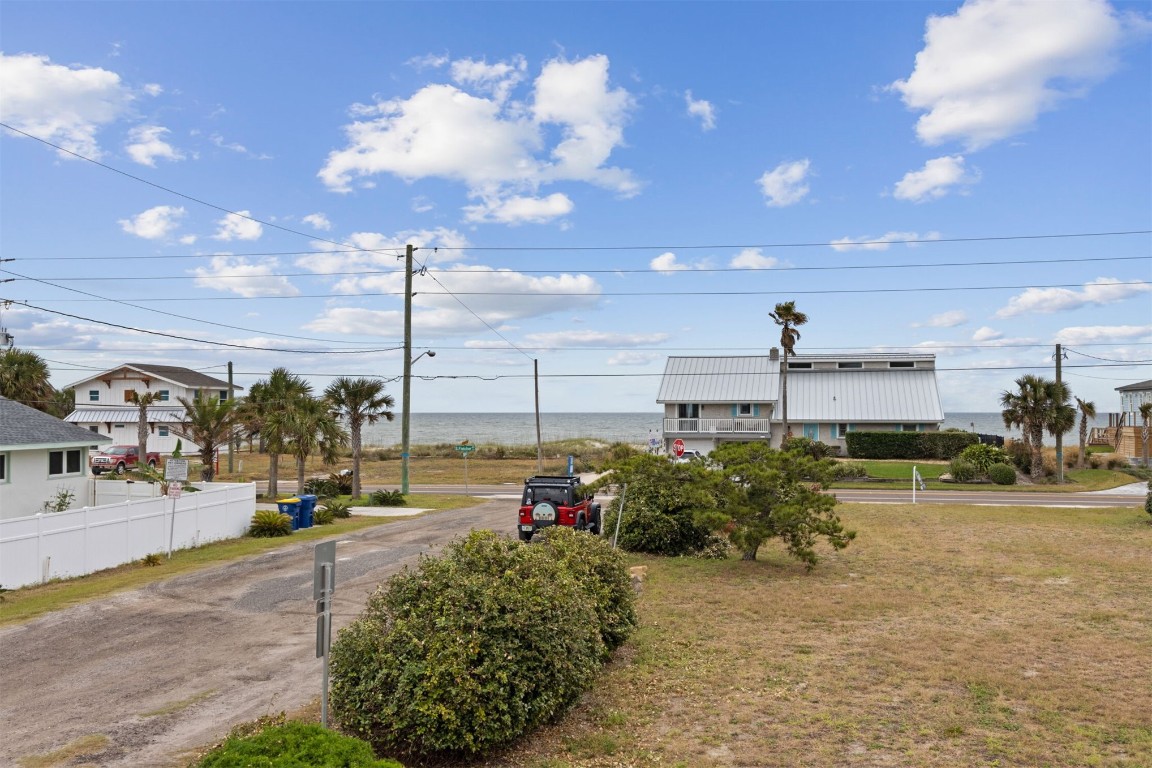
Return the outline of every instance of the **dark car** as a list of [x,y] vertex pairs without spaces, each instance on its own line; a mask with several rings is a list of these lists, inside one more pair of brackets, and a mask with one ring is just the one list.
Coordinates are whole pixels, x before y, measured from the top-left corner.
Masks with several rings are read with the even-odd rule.
[[529,542],[536,531],[554,525],[565,525],[599,535],[601,527],[601,505],[592,501],[594,494],[585,490],[579,477],[563,476],[535,476],[526,479],[519,512],[518,531],[520,540]]

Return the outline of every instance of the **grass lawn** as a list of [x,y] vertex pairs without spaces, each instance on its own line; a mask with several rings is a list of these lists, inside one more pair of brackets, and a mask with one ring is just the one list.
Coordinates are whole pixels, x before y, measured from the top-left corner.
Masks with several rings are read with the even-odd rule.
[[840,481],[833,484],[833,488],[856,488],[901,486],[911,487],[912,470],[915,466],[929,489],[944,490],[1036,492],[1077,492],[1103,490],[1140,481],[1136,477],[1119,471],[1103,469],[1065,470],[1065,484],[1045,483],[1034,485],[1023,484],[1008,486],[985,484],[946,483],[939,481],[940,475],[949,472],[949,462],[939,462],[888,460],[850,460],[865,466],[870,481]]
[[829,552],[811,573],[770,546],[762,547],[760,562],[635,558],[649,568],[640,604],[642,627],[604,674],[600,685],[570,716],[482,765],[486,768],[580,768],[596,766],[829,766],[977,766],[1122,767],[1152,766],[1152,542],[1152,527],[1141,509],[1047,509],[1015,507],[842,505],[841,516],[859,535],[846,551]]

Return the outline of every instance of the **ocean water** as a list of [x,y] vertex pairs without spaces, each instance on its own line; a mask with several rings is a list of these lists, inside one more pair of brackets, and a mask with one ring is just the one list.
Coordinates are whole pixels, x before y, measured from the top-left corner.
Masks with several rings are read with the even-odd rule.
[[[410,417],[410,442],[415,445],[470,442],[477,444],[534,445],[536,441],[535,415],[531,413],[412,413]],[[540,418],[542,439],[548,441],[581,438],[594,438],[608,442],[623,442],[640,445],[661,436],[662,413],[542,413]],[[947,414],[942,428],[955,428],[1006,437],[1020,438],[1020,431],[1005,429],[1000,412],[974,413],[958,413]],[[394,421],[365,426],[363,436],[365,446],[388,447],[401,444],[401,422],[398,414]],[[1077,426],[1065,436],[1065,444],[1075,444],[1078,440],[1078,421]],[[1104,420],[1090,421],[1089,426],[1107,426],[1106,414]],[[1045,442],[1049,443],[1052,439],[1046,435]]]

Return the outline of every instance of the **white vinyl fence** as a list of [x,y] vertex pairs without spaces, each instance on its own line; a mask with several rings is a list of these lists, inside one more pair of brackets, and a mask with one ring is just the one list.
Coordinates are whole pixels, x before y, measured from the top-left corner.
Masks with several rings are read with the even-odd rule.
[[177,499],[158,497],[0,521],[0,586],[10,589],[60,578],[75,577],[138,560],[149,554],[167,552],[171,534],[173,550],[194,547],[211,541],[239,537],[245,533],[254,514],[256,490],[254,484],[205,483],[198,492],[186,491]]

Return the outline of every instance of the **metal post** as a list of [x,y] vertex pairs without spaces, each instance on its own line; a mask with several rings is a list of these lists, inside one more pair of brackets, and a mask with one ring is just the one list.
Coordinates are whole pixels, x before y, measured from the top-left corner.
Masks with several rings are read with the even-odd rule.
[[[234,432],[229,439],[228,470],[229,474],[234,473],[234,456],[237,446],[237,442]],[[227,364],[228,388],[228,399],[231,403],[234,399],[233,364],[231,360]]]
[[627,484],[625,484],[622,489],[616,527],[613,539],[613,549],[617,548],[617,541],[621,525],[626,497]]
[[410,414],[412,351],[411,326],[412,302],[413,260],[414,247],[409,243],[406,248],[405,263],[404,331],[404,357],[402,395],[402,442],[401,491],[402,495],[408,495],[409,491]]
[[912,503],[915,504],[916,502],[917,478],[917,470],[916,466],[913,467],[912,482]]

